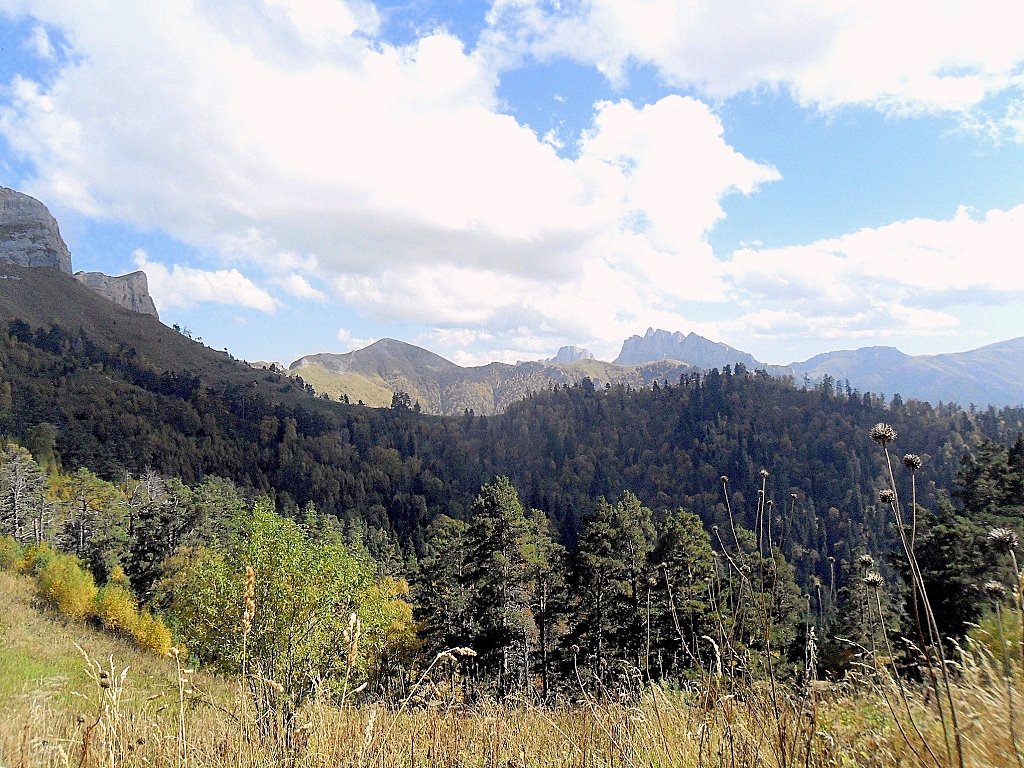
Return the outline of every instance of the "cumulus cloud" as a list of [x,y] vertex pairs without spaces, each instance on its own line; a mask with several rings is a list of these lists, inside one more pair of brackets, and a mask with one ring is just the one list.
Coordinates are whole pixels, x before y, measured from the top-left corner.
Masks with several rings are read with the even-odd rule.
[[312,286],[306,278],[299,274],[295,273],[291,273],[282,277],[275,279],[275,283],[283,288],[286,292],[295,297],[301,299],[308,299],[323,302],[327,300],[326,294],[322,291]]
[[363,338],[355,336],[349,329],[343,327],[338,329],[336,335],[336,339],[346,351],[350,351],[364,348],[378,340],[374,338]]
[[178,264],[168,267],[161,263],[150,260],[145,251],[137,250],[134,255],[136,265],[147,273],[149,287],[154,301],[160,311],[174,307],[189,308],[200,302],[213,302],[273,313],[278,307],[278,301],[235,269],[208,271]]
[[802,245],[782,248],[746,248],[734,253],[725,271],[730,293],[751,310],[728,326],[726,330],[751,338],[761,337],[833,340],[939,335],[953,331],[960,323],[953,309],[965,304],[985,309],[1024,302],[1024,272],[1011,266],[1019,262],[1024,233],[1024,204],[1006,211],[992,210],[983,214],[962,208],[947,220],[913,219]]
[[599,68],[612,82],[623,82],[632,66],[653,66],[669,86],[694,88],[715,99],[761,88],[787,88],[800,103],[830,109],[853,103],[893,111],[963,111],[978,106],[989,96],[1012,88],[1021,97],[1024,38],[1018,34],[1022,16],[1018,0],[994,0],[978,3],[937,3],[921,0],[894,3],[881,0],[710,0],[682,3],[675,0],[655,0],[626,4],[612,0],[497,0],[491,12],[491,44],[541,59],[564,55]]
[[[378,23],[371,6],[351,3],[248,2],[225,14],[182,0],[143,0],[115,10],[42,0],[30,12],[65,38],[73,52],[45,81],[20,77],[0,110],[0,134],[35,167],[27,186],[39,196],[87,214],[162,230],[221,261],[201,267],[178,266],[182,280],[216,274],[242,305],[269,310],[275,301],[243,275],[256,269],[296,298],[321,299],[321,282],[347,303],[377,318],[411,318],[442,328],[493,326],[499,338],[516,345],[528,324],[539,340],[594,339],[654,316],[677,317],[675,301],[722,297],[721,266],[707,242],[707,233],[723,216],[721,200],[779,178],[777,170],[742,156],[729,145],[718,117],[703,102],[674,95],[642,107],[623,100],[598,104],[592,123],[568,157],[501,109],[496,93],[502,59],[483,49],[468,51],[454,35],[438,30],[400,47],[373,36]],[[215,294],[178,292],[160,281],[169,271],[154,263],[156,291],[169,303]]]

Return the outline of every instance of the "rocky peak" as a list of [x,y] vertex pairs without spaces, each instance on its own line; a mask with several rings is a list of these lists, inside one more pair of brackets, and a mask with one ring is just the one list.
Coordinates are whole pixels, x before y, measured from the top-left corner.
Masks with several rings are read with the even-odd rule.
[[60,234],[57,223],[44,204],[32,197],[0,185],[0,260],[22,266],[37,267],[50,267],[71,275],[71,257],[68,249]]
[[722,368],[726,365],[733,366],[740,362],[750,370],[766,367],[750,355],[722,343],[713,342],[695,333],[685,335],[679,332],[672,333],[659,329],[649,328],[643,337],[635,335],[624,341],[619,357],[614,362],[619,365],[637,365],[666,359],[684,362],[705,369]]
[[135,312],[159,317],[156,307],[148,291],[148,281],[144,272],[137,271],[121,276],[110,276],[97,272],[78,272],[73,276],[82,283],[104,297],[118,305]]
[[585,360],[590,360],[594,359],[594,355],[584,348],[575,346],[562,346],[558,351],[555,357],[547,360],[546,362],[554,364],[568,364]]
[[[25,194],[0,186],[0,261],[28,267],[50,267],[72,275],[72,265],[70,253],[60,234],[57,222],[43,203]],[[131,311],[159,317],[153,301],[148,291],[147,277],[143,272],[137,271],[121,276],[110,276],[96,272],[80,272],[73,275],[79,281],[105,298]]]

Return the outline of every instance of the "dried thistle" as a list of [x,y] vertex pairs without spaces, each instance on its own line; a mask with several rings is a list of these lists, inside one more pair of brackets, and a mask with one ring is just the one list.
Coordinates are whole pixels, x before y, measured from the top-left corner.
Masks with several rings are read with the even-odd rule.
[[883,445],[883,446],[895,440],[897,436],[895,429],[889,424],[880,422],[871,427],[870,434],[871,439]]
[[902,461],[905,468],[912,472],[915,472],[921,468],[923,464],[923,460],[919,455],[908,453],[903,456]]
[[877,572],[873,571],[866,574],[863,579],[863,583],[870,588],[877,590],[881,588],[884,584],[884,578]]
[[865,571],[866,571],[873,567],[874,563],[873,557],[867,553],[862,553],[856,560],[858,567]]
[[994,601],[999,601],[1005,596],[1006,590],[1005,586],[1001,583],[994,580],[986,581],[982,586],[982,590],[988,598]]
[[243,601],[243,606],[242,627],[243,635],[248,635],[252,627],[252,624],[255,613],[255,573],[251,565],[246,565],[246,586]]
[[882,489],[879,493],[879,500],[884,504],[891,504],[895,502],[896,498],[895,492],[891,489],[885,488],[887,489]]
[[1007,554],[1013,551],[1017,546],[1019,542],[1017,534],[1013,530],[1003,527],[997,527],[990,530],[987,537],[988,544],[996,551],[1000,553]]
[[760,475],[763,479],[769,477],[769,473],[767,469],[764,469],[760,470]]

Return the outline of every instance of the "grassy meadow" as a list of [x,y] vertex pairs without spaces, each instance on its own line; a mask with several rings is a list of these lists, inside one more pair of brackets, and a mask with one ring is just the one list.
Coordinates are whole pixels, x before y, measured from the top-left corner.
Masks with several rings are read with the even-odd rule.
[[[956,752],[947,751],[937,709],[920,688],[893,680],[881,670],[868,671],[839,687],[821,684],[799,693],[765,683],[731,687],[728,678],[711,677],[684,691],[644,688],[632,700],[613,703],[583,697],[552,707],[396,702],[387,705],[363,700],[343,708],[316,700],[299,711],[289,745],[275,736],[284,731],[260,712],[236,681],[213,678],[184,667],[177,659],[148,653],[86,624],[62,619],[33,607],[33,583],[28,577],[0,572],[0,764],[8,768],[43,766],[360,766],[386,768],[402,766],[560,767],[619,766],[957,766]],[[1019,766],[1012,743],[1010,715],[1024,698],[1020,665],[1013,662],[1011,689],[989,655],[980,652],[955,667],[954,686],[966,766]]]

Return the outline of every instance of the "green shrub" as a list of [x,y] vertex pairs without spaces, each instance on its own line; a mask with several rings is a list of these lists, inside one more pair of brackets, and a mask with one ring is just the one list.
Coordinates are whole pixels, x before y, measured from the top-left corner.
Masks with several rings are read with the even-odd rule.
[[29,545],[24,551],[20,562],[16,565],[16,570],[21,573],[30,575],[37,576],[44,570],[50,559],[57,555],[54,549],[47,543]]
[[98,591],[90,574],[82,568],[76,558],[66,555],[52,553],[38,572],[37,589],[39,596],[60,613],[72,619],[84,619],[90,614],[94,606]]
[[17,567],[24,553],[24,549],[12,536],[0,536],[0,570],[13,570]]

